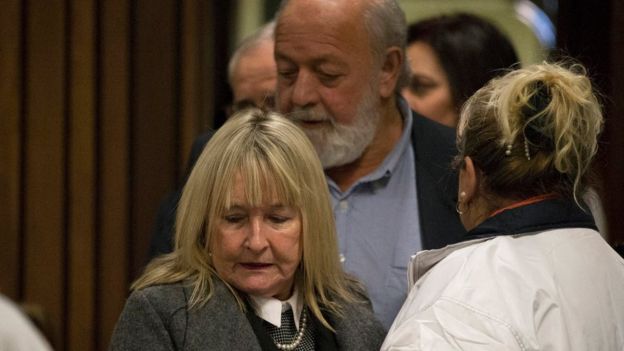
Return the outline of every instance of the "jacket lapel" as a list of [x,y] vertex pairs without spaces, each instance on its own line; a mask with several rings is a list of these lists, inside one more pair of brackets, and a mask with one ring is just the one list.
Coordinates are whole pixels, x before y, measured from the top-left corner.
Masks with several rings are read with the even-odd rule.
[[[185,350],[246,350],[261,351],[258,340],[245,314],[240,309],[233,295],[221,281],[216,278],[213,282],[213,296],[205,305],[198,309],[189,311],[185,346]],[[190,297],[191,289],[189,287],[185,291],[187,302]]]
[[311,313],[308,314],[311,316],[315,326],[315,344],[317,350],[330,351],[338,350],[336,335],[332,331],[328,329]]
[[248,305],[246,316],[258,340],[260,346],[263,351],[279,351],[271,337],[268,333],[266,329],[263,324],[263,320],[257,316]]

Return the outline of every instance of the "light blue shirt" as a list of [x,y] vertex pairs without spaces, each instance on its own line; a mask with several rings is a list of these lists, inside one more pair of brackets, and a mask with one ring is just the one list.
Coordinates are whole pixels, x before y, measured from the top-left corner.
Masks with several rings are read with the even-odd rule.
[[414,151],[410,139],[413,120],[411,112],[405,101],[399,97],[398,105],[404,120],[404,129],[399,141],[391,152],[376,170],[360,179],[344,192],[328,177],[328,181],[337,228],[341,258],[345,270],[360,279],[366,285],[376,316],[388,330],[405,299],[407,292],[407,267],[411,255],[422,249],[416,189],[416,172],[414,162]]

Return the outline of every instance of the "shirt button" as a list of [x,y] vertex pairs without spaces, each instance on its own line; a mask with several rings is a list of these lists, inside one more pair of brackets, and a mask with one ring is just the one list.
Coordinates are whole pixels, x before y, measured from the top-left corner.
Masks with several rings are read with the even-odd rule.
[[349,204],[347,200],[343,200],[339,203],[341,211],[343,211],[343,212],[348,210],[349,206]]

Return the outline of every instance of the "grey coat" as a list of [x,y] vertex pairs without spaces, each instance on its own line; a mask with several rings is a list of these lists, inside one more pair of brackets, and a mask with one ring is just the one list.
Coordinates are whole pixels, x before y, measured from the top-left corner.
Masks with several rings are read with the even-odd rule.
[[[222,282],[215,280],[213,296],[203,307],[189,311],[187,308],[191,290],[180,283],[154,286],[133,292],[128,299],[114,330],[109,350],[225,350],[229,351],[248,350],[262,350],[247,316],[239,308],[232,294]],[[386,333],[382,326],[375,318],[369,305],[352,305],[345,305],[345,319],[328,319],[336,331],[335,339],[340,350],[379,350]]]

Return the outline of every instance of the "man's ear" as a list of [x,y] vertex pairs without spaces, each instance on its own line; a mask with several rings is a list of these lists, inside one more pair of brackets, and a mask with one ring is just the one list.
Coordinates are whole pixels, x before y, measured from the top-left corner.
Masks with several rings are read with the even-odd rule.
[[398,47],[394,46],[386,49],[384,59],[381,68],[379,86],[379,93],[382,98],[387,98],[393,95],[396,87],[397,82],[403,66],[405,58],[403,51]]
[[460,197],[461,201],[468,203],[474,198],[478,191],[479,179],[478,181],[477,171],[472,160],[468,155],[464,159],[463,166],[459,172],[459,187]]

